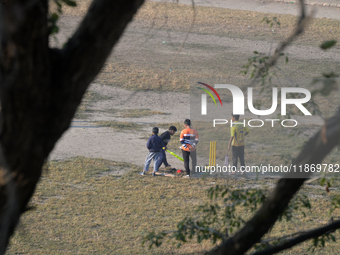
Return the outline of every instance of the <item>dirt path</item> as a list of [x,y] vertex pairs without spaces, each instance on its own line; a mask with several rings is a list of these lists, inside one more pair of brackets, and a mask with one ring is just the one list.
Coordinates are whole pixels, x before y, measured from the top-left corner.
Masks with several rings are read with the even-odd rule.
[[[95,121],[105,120],[125,121],[146,124],[181,122],[190,116],[189,107],[189,95],[181,93],[134,92],[100,84],[93,83],[89,89],[110,99],[96,102],[90,107],[95,113],[87,120],[74,120],[71,127],[60,140],[51,154],[50,159],[62,160],[70,157],[79,156],[104,158],[109,160],[129,162],[139,165],[143,165],[147,153],[145,137],[151,132],[147,129],[140,132],[135,131],[129,132],[116,132],[112,129],[96,126]],[[166,31],[154,31],[139,27],[138,24],[132,24],[114,50],[113,57],[121,59],[131,63],[144,63],[149,64],[150,59],[158,65],[166,65],[177,49],[167,48],[161,43],[168,35]],[[243,39],[237,39],[208,35],[194,34],[188,37],[188,44],[197,42],[208,47],[226,47],[225,52],[249,54],[255,50],[261,52],[275,46],[270,43],[261,41],[257,42]],[[265,10],[269,12],[287,13],[296,12],[296,5],[265,1],[236,0],[228,1],[206,1],[200,0],[195,3],[212,6],[216,5],[245,10]],[[305,46],[290,46],[287,51],[296,59],[319,61],[330,60],[340,62],[340,55],[328,52],[322,52],[316,48]],[[193,61],[199,69],[201,62],[216,58],[221,52],[213,51],[187,49],[182,52],[180,57],[177,61],[182,68]],[[149,109],[168,113],[168,115],[157,115],[148,117],[132,118],[120,118],[114,117],[105,110],[114,109]],[[80,18],[64,17],[61,21],[62,32],[58,35],[60,46],[75,28]],[[172,43],[181,43],[186,33],[171,32]],[[331,13],[337,13],[336,19],[340,17],[338,8],[328,8],[326,14],[321,14],[334,18]],[[182,162],[172,159],[170,163],[177,168],[183,168]],[[152,34],[145,45],[145,33]],[[327,7],[317,7],[321,10]],[[256,4],[256,8],[251,4]]]
[[[90,108],[96,112],[89,118],[85,120],[74,120],[71,127],[63,136],[59,141],[50,156],[50,159],[61,160],[72,157],[79,156],[102,158],[110,160],[129,162],[139,165],[143,165],[147,153],[145,137],[150,134],[149,124],[175,122],[189,118],[189,114],[188,103],[189,95],[181,93],[169,93],[162,95],[156,92],[135,92],[98,84],[91,84],[90,90],[102,95],[110,97],[110,99],[97,102]],[[126,109],[149,108],[170,114],[168,115],[155,115],[147,117],[133,118],[117,118],[104,111],[112,108],[119,109]],[[117,132],[111,128],[105,127],[99,127],[94,123],[97,121],[121,121],[138,123],[147,126],[142,132],[133,131]],[[181,162],[175,162],[171,164],[178,168],[182,167]],[[166,131],[161,128],[161,132]]]
[[[195,5],[207,6],[212,7],[219,7],[231,9],[243,10],[261,12],[267,13],[286,14],[299,15],[298,0],[227,0],[229,1],[221,0],[195,0]],[[305,0],[306,5],[307,13],[313,9],[316,11],[315,16],[317,18],[321,18],[340,19],[340,0]],[[179,3],[191,5],[193,1],[189,0],[180,0]],[[153,0],[151,1],[168,2],[175,2],[172,0]]]

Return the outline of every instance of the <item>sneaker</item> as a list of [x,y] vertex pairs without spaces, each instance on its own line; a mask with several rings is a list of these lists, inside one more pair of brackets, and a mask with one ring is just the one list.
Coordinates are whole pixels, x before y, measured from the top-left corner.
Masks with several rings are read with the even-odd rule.
[[156,176],[155,171],[154,173],[153,171],[152,176]]
[[186,175],[184,176],[182,177],[184,178],[190,178],[190,175]]
[[172,165],[169,164],[165,165],[166,168],[171,167],[171,166]]
[[140,175],[145,175],[145,172],[141,172],[141,173],[138,174]]

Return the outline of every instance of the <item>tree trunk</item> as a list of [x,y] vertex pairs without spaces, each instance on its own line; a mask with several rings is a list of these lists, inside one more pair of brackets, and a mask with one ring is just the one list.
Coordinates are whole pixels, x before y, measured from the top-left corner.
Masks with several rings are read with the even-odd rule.
[[114,46],[118,41],[127,25],[145,0],[94,0],[86,16],[78,29],[63,49],[50,49],[48,43],[49,37],[47,24],[48,6],[48,0],[33,1],[13,0],[3,1],[0,7],[0,97],[1,103],[0,126],[0,255],[5,252],[10,236],[12,235],[21,215],[26,209],[28,203],[34,192],[42,172],[43,165],[58,140],[69,127],[72,119],[83,96],[90,83],[99,72]]

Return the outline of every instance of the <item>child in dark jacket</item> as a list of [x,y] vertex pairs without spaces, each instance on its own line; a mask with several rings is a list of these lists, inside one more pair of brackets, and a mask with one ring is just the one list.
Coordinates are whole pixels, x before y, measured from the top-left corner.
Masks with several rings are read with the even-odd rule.
[[[166,150],[166,147],[168,144],[171,138],[171,136],[175,134],[177,130],[178,129],[174,126],[170,126],[168,131],[166,131],[160,135],[160,137],[162,140],[164,144]],[[168,164],[165,152],[165,151],[162,147],[161,151],[162,155],[162,161],[160,165],[161,166],[163,162],[165,167],[172,167],[170,166],[172,165]]]
[[162,161],[162,157],[161,148],[165,146],[162,140],[158,135],[159,130],[157,126],[152,129],[152,134],[153,134],[148,140],[147,144],[146,145],[149,150],[149,152],[146,158],[145,163],[143,170],[144,171],[139,174],[144,175],[148,171],[151,161],[154,160],[154,167],[152,175],[155,176],[156,171],[157,172],[160,165]]

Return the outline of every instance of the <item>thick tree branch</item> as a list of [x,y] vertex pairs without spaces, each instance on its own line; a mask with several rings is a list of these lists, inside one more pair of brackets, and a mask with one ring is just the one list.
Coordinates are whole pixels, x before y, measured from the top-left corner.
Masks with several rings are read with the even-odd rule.
[[118,41],[128,24],[132,19],[139,7],[143,4],[144,0],[94,0],[90,7],[88,12],[75,33],[66,44],[65,48],[60,51],[56,56],[54,63],[56,70],[53,75],[56,79],[55,84],[58,90],[62,89],[64,97],[68,96],[70,100],[62,103],[69,103],[66,108],[73,108],[77,106],[90,83],[100,71],[103,66],[113,47]]
[[48,107],[50,95],[48,86],[50,78],[48,48],[47,19],[47,1],[24,1],[12,0],[0,6],[0,38],[1,42],[0,55],[0,90],[1,112],[0,141],[9,171],[14,176],[19,195],[18,199],[20,212],[24,211],[25,207],[35,188],[35,184],[29,185],[37,182],[41,174],[41,168],[47,155],[44,146],[47,136],[45,121],[48,114]]
[[75,33],[70,39],[62,50],[53,49],[50,54],[52,63],[51,92],[53,96],[49,111],[53,113],[50,119],[50,128],[55,139],[51,139],[48,147],[53,147],[55,143],[60,137],[63,132],[67,130],[79,104],[86,90],[95,77],[100,71],[103,66],[113,47],[118,41],[128,24],[132,19],[139,7],[143,4],[144,0],[94,0],[90,7],[88,12]]
[[[33,1],[11,0],[0,3],[0,101],[1,105],[0,120],[0,146],[3,150],[4,158],[0,157],[0,168],[6,160],[6,176],[10,173],[11,179],[0,186],[0,224],[1,230],[0,234],[3,241],[0,245],[0,254],[5,250],[7,243],[17,224],[20,216],[26,209],[27,204],[33,194],[41,175],[43,165],[57,141],[68,128],[76,110],[84,94],[90,83],[100,71],[107,57],[138,9],[142,4],[144,0],[95,0],[91,6],[88,13],[75,34],[69,41],[63,50],[49,49],[48,40],[49,36],[47,27],[48,1],[44,0]],[[18,213],[13,215],[8,222],[3,221],[7,218],[8,201],[15,201]],[[18,195],[14,198],[8,196],[13,191]],[[6,185],[11,183],[15,185]]]
[[[263,235],[268,232],[277,220],[279,216],[287,206],[290,201],[303,184],[306,179],[310,177],[310,173],[294,173],[285,177],[295,178],[297,179],[292,179],[284,178],[279,180],[277,186],[252,219],[247,222],[245,226],[241,229],[233,236],[219,246],[210,251],[209,254],[227,254],[231,255],[236,254],[243,254],[262,238]],[[296,159],[292,163],[293,165],[314,164],[320,164],[324,158],[340,141],[340,108],[336,115],[327,121],[323,128],[315,135],[314,135],[304,147]]]
[[17,190],[15,185],[14,180],[9,170],[1,148],[0,146],[0,208],[0,254],[4,254],[6,250],[8,244],[9,238],[12,232],[13,224],[18,221],[20,215],[18,206],[17,195]]
[[1,152],[0,163],[2,175],[2,180],[0,186],[0,215],[1,241],[0,254],[4,253],[10,237],[13,233],[21,215],[26,209],[27,204],[33,193],[41,174],[43,164],[48,154],[45,147],[48,132],[45,123],[48,110],[50,95],[48,86],[50,79],[47,24],[47,15],[48,9],[47,0],[35,1],[26,1],[14,0],[7,1],[0,5],[0,100],[1,104],[0,123],[0,144]]
[[87,88],[88,84],[92,81],[99,72],[110,53],[113,47],[118,41],[128,24],[145,0],[94,0],[90,7],[88,12],[84,19],[75,33],[67,43],[66,47],[62,51],[62,58],[66,66],[64,75],[66,79],[71,79],[66,81],[75,92]]
[[271,255],[290,248],[294,246],[307,240],[321,236],[324,234],[327,234],[335,231],[335,230],[340,228],[340,221],[337,221],[322,227],[310,230],[305,233],[294,238],[283,243],[259,252],[254,253],[251,255]]
[[[243,254],[262,238],[263,235],[268,232],[270,228],[274,225],[279,216],[287,206],[295,194],[310,175],[301,173],[281,179],[274,190],[251,220],[248,221],[244,227],[240,230],[231,238],[212,250],[207,254]],[[321,163],[323,158],[328,154],[330,150],[334,148],[340,139],[340,126],[333,121],[335,118],[338,122],[340,119],[340,110],[339,113],[329,121],[327,127],[325,126],[327,130],[327,136],[332,137],[331,143],[323,144],[321,139],[324,133],[321,131],[310,140],[296,159],[292,164],[295,165]],[[267,68],[274,65],[279,57],[281,52],[299,35],[301,34],[307,21],[305,13],[304,1],[300,0],[301,14],[296,29],[292,35],[285,40],[279,47],[263,68],[260,68],[255,79],[262,76]],[[337,130],[333,133],[328,129]],[[298,179],[287,179],[289,178],[300,178]]]

